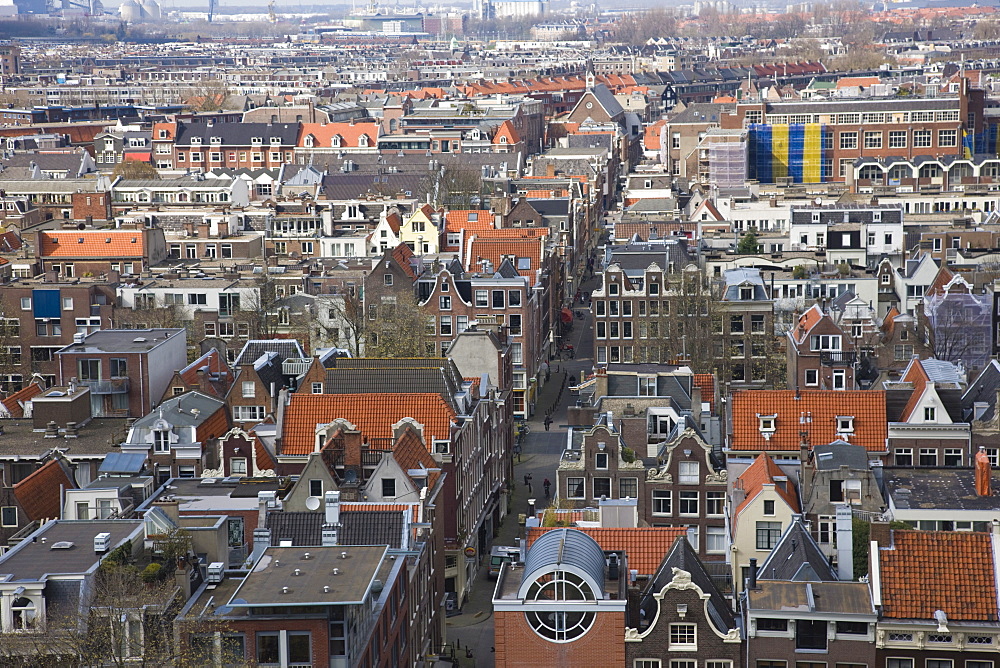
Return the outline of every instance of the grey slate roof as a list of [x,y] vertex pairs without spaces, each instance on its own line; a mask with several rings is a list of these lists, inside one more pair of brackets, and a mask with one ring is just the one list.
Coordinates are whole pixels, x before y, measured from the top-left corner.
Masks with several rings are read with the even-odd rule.
[[270,340],[251,340],[247,342],[233,364],[234,367],[243,364],[252,364],[266,352],[276,352],[282,362],[286,359],[293,358],[301,358],[305,357],[304,351],[298,341],[293,339],[272,339]]
[[389,392],[400,393],[440,393],[451,405],[453,396],[461,391],[462,375],[453,361],[449,359],[425,358],[400,359],[348,358],[336,358],[330,362],[326,373],[325,394],[351,394]]
[[271,530],[271,545],[280,545],[282,541],[292,541],[292,546],[318,546],[322,544],[322,527],[325,520],[324,512],[302,511],[298,512],[290,511],[272,511],[267,514],[266,527]]
[[832,566],[804,525],[800,516],[796,516],[758,570],[758,580],[815,581],[835,581],[839,580]]
[[244,145],[250,145],[252,137],[259,137],[263,139],[263,150],[267,150],[271,137],[279,137],[283,146],[296,146],[299,129],[299,123],[241,123],[182,123],[178,124],[175,144],[179,146],[191,146],[191,137],[199,137],[203,139],[202,146],[209,147],[211,137],[220,137],[223,146]]
[[637,610],[633,619],[637,628],[639,619],[638,609],[644,611],[646,620],[654,620],[658,602],[654,598],[673,578],[673,569],[677,568],[691,574],[691,579],[704,593],[709,595],[708,606],[709,617],[718,631],[723,634],[735,626],[734,616],[724,597],[719,591],[686,537],[678,537],[663,560],[655,576],[650,580],[641,596]]
[[975,403],[986,403],[987,407],[979,419],[986,421],[992,420],[996,413],[997,390],[1000,389],[1000,363],[996,360],[991,360],[974,381],[969,386],[962,397],[962,406],[964,419],[969,420],[974,418]]
[[338,542],[344,545],[387,545],[393,549],[402,549],[402,540],[404,529],[404,516],[402,511],[354,510],[340,514],[342,527]]
[[869,470],[869,461],[867,453],[864,447],[850,444],[842,440],[837,440],[829,444],[819,445],[813,447],[814,464],[818,470],[834,470],[845,464],[851,470]]

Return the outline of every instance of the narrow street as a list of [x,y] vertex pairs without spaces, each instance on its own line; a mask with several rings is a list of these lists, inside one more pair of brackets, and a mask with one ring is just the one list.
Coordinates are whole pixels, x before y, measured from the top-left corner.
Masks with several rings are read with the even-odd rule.
[[[511,513],[505,518],[493,545],[515,545],[517,539],[523,537],[523,527],[518,524],[518,516],[528,512],[528,498],[535,498],[538,511],[546,507],[543,482],[547,477],[555,487],[556,469],[567,438],[566,408],[577,400],[570,392],[570,376],[578,380],[593,372],[593,334],[588,307],[576,303],[573,311],[584,316],[574,318],[572,331],[566,335],[565,341],[572,344],[578,355],[573,359],[556,359],[551,362],[551,378],[540,392],[535,414],[529,423],[530,431],[524,441],[520,458],[515,457]],[[460,648],[457,652],[461,666],[493,667],[493,641],[492,598],[496,580],[488,575],[488,568],[484,567],[460,615],[448,618],[446,636],[448,643],[459,643]],[[598,278],[582,283],[582,291],[589,293],[598,285]],[[550,431],[545,431],[544,420],[547,411],[554,406]],[[532,476],[530,492],[524,482],[527,474]],[[489,555],[484,553],[483,558],[489,560]]]

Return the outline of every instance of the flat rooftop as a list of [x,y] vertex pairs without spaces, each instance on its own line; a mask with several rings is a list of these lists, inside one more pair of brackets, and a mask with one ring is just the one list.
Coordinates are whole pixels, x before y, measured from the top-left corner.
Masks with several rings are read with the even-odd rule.
[[64,428],[57,438],[45,438],[45,431],[35,431],[33,419],[8,419],[0,420],[0,427],[4,430],[0,434],[0,460],[8,460],[22,458],[39,458],[54,447],[58,447],[69,459],[102,457],[110,453],[119,452],[118,446],[124,441],[127,434],[125,419],[101,418],[91,420],[80,427],[75,438],[66,438]]
[[385,559],[388,546],[333,546],[329,547],[268,547],[228,604],[234,607],[257,606],[360,604],[366,599]]
[[258,509],[258,491],[278,491],[282,485],[277,478],[232,479],[220,478],[174,478],[143,504],[143,508],[148,507],[152,501],[170,498],[177,501],[179,512],[219,512]]
[[58,351],[59,354],[66,353],[136,353],[147,352],[162,344],[167,339],[179,335],[184,337],[184,330],[180,328],[162,329],[132,330],[100,330],[87,335],[82,343],[73,343]]
[[[48,575],[85,573],[95,566],[102,556],[94,552],[94,536],[106,532],[111,534],[110,552],[139,530],[140,534],[144,523],[140,520],[61,520],[46,524],[28,540],[22,541],[0,559],[0,582],[37,581]],[[61,543],[70,543],[71,546],[55,547]]]

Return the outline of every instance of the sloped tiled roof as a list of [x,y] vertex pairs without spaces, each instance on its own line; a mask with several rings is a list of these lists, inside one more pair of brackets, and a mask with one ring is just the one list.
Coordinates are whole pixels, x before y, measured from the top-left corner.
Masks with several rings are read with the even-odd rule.
[[411,470],[428,470],[426,486],[432,491],[440,475],[440,466],[431,455],[426,445],[415,430],[407,428],[393,446],[393,457],[405,473]]
[[435,439],[449,439],[451,422],[456,414],[440,395],[423,393],[411,394],[397,394],[391,393],[333,395],[293,394],[284,411],[281,454],[292,455],[306,455],[314,450],[316,425],[328,423],[339,418],[345,419],[357,427],[365,438],[393,438],[392,425],[407,417],[412,418],[425,427],[424,438],[429,448]]
[[280,363],[289,358],[305,358],[305,353],[296,339],[263,339],[261,340],[251,340],[247,342],[233,364],[234,368],[241,365],[252,364],[266,352],[274,352],[278,353]]
[[6,397],[2,401],[8,412],[11,418],[20,418],[24,416],[23,403],[42,393],[43,389],[38,383],[31,383],[20,390]]
[[[470,239],[467,254],[466,270],[472,272],[483,271],[479,260],[488,260],[494,268],[499,267],[505,256],[512,256],[518,258],[527,258],[526,269],[520,261],[516,265],[519,275],[533,280],[540,267],[543,254],[543,242],[539,238],[513,239],[482,238],[477,236]],[[525,237],[532,237],[537,235],[525,235]]]
[[776,492],[794,512],[798,512],[799,506],[793,484],[789,479],[783,487],[777,483],[776,478],[781,477],[787,477],[777,464],[765,453],[761,453],[755,460],[738,478],[736,484],[741,486],[745,493],[745,498],[737,507],[733,514],[735,519],[741,512],[762,490],[764,485],[773,484]]
[[701,390],[702,401],[710,403],[710,411],[714,413],[715,407],[715,378],[713,374],[694,374],[692,379],[693,385]]
[[[639,575],[654,575],[676,539],[686,535],[686,530],[681,527],[643,527],[641,528],[577,528],[597,541],[603,551],[624,550],[627,556],[627,565],[629,569],[637,570]],[[528,547],[545,532],[557,529],[556,527],[533,527],[528,530],[527,542]]]
[[322,529],[325,519],[325,513],[316,511],[282,511],[267,513],[266,525],[271,531],[271,545],[280,545],[281,541],[292,541],[292,546],[317,546],[322,544]]
[[933,620],[935,610],[943,610],[950,621],[997,621],[998,606],[990,533],[927,531],[897,531],[893,532],[892,548],[880,549],[878,554],[884,616],[889,618]]
[[801,343],[805,340],[809,333],[822,319],[826,317],[822,310],[819,306],[814,304],[801,315],[796,325],[791,331],[792,336],[797,343]]
[[305,147],[304,139],[311,134],[315,141],[314,146],[328,148],[333,146],[332,141],[335,136],[341,136],[341,146],[346,148],[359,146],[359,140],[362,135],[367,135],[369,141],[368,146],[375,148],[377,139],[380,133],[381,124],[368,122],[347,122],[343,123],[302,123],[296,143],[297,147]]
[[387,545],[391,548],[397,549],[401,547],[404,524],[404,516],[401,510],[380,510],[364,508],[341,514],[342,531],[339,537],[340,544],[347,545]]
[[118,230],[78,231],[43,231],[38,233],[38,256],[45,258],[107,258],[111,259],[140,258],[144,256],[144,241],[143,232],[136,230]]
[[[885,452],[887,433],[885,392],[879,391],[844,391],[822,390],[797,391],[785,390],[749,390],[734,393],[732,403],[732,429],[730,448],[734,450],[753,451],[798,451],[801,439],[800,417],[804,413],[810,413],[809,436],[812,443],[830,443],[838,438],[836,416],[853,416],[854,433],[849,436],[849,442],[875,452]],[[759,429],[758,415],[777,415],[774,433],[766,440]]]
[[14,485],[13,492],[26,516],[31,520],[37,520],[51,518],[57,519],[61,517],[61,492],[65,489],[75,489],[76,486],[69,474],[59,460],[53,459],[21,481]]

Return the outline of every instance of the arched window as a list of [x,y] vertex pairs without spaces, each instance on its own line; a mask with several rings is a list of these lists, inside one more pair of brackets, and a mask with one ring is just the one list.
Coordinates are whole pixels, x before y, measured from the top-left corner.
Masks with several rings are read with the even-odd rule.
[[37,610],[35,604],[29,599],[25,597],[21,597],[14,600],[11,607],[13,620],[13,626],[15,630],[30,630],[36,628],[37,622]]
[[331,143],[332,147],[337,147],[337,148],[341,147],[341,138],[338,134],[332,137]]
[[942,170],[940,166],[936,164],[926,164],[920,167],[919,174],[919,178],[939,178],[942,174]]
[[859,179],[866,180],[881,180],[883,172],[879,166],[875,165],[864,165],[859,172]]
[[[585,634],[593,624],[596,614],[592,611],[567,611],[559,610],[556,605],[552,610],[525,611],[526,621],[539,636],[554,642],[569,642]],[[525,600],[546,603],[594,601],[595,597],[590,585],[577,575],[568,571],[556,570],[542,575],[530,586]]]
[[897,164],[890,168],[888,175],[889,180],[899,180],[911,178],[911,171],[909,167],[905,165],[899,165]]

